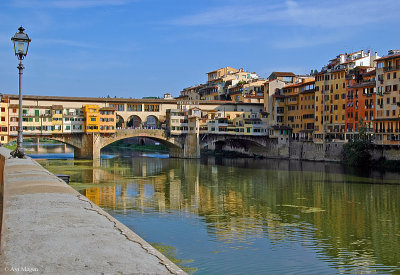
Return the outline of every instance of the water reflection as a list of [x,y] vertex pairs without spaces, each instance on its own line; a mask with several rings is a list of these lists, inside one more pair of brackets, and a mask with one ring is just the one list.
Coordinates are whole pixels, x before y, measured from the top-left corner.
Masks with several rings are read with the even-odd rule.
[[[376,171],[365,171],[367,176],[358,171],[350,171],[339,164],[288,161],[241,159],[221,159],[183,160],[160,158],[118,158],[101,160],[101,166],[94,169],[90,162],[79,162],[71,160],[47,160],[40,163],[52,172],[70,174],[73,185],[90,199],[139,233],[148,237],[149,241],[166,243],[178,248],[181,257],[194,259],[192,266],[198,268],[199,273],[280,273],[284,272],[323,273],[400,273],[400,195],[399,174]],[[181,227],[191,229],[182,232]]]

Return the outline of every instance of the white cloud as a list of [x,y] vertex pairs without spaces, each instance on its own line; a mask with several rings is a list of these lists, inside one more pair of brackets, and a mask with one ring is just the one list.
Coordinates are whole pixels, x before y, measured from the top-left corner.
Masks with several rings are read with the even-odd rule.
[[[337,0],[325,1],[309,0],[303,1],[287,0],[283,3],[272,5],[266,5],[264,1],[260,1],[249,5],[242,4],[240,5],[220,6],[197,14],[187,15],[172,20],[171,23],[183,26],[205,26],[210,25],[227,26],[237,26],[264,23],[270,23],[280,25],[289,25],[310,27],[331,28],[337,28],[347,26],[358,26],[384,20],[394,20],[397,16],[397,12],[400,7],[400,1],[396,0],[361,0],[345,1]],[[377,7],[387,7],[385,13],[379,12]]]

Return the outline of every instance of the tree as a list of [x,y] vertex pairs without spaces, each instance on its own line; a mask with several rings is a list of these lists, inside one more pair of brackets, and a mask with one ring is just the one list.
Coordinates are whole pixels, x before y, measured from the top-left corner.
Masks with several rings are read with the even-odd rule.
[[371,155],[369,151],[370,147],[370,142],[365,123],[361,119],[359,122],[358,134],[358,138],[352,140],[343,146],[343,150],[344,154],[343,158],[345,164],[352,166],[356,166],[363,167],[369,166],[371,162]]

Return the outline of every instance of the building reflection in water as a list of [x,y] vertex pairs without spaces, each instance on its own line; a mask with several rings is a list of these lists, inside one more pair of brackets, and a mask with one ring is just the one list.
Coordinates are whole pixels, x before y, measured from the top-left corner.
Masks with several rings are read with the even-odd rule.
[[102,159],[101,167],[80,170],[81,181],[95,185],[82,191],[93,202],[106,209],[125,211],[134,210],[141,213],[163,212],[186,213],[199,216],[206,224],[208,233],[219,242],[241,246],[250,246],[262,238],[268,238],[273,245],[280,246],[293,242],[297,242],[316,250],[319,258],[331,263],[341,272],[372,272],[392,266],[394,270],[399,270],[400,248],[400,187],[397,173],[387,173],[383,174],[378,171],[369,171],[365,177],[358,171],[349,172],[342,165],[307,162],[243,159],[237,160],[221,160],[215,159],[187,160],[144,158]]

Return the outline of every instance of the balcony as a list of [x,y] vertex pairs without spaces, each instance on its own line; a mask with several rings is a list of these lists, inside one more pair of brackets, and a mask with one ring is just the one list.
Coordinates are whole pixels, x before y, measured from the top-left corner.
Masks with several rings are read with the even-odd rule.
[[388,66],[383,68],[384,72],[386,72],[396,70],[400,70],[400,65],[396,65],[398,66]]

